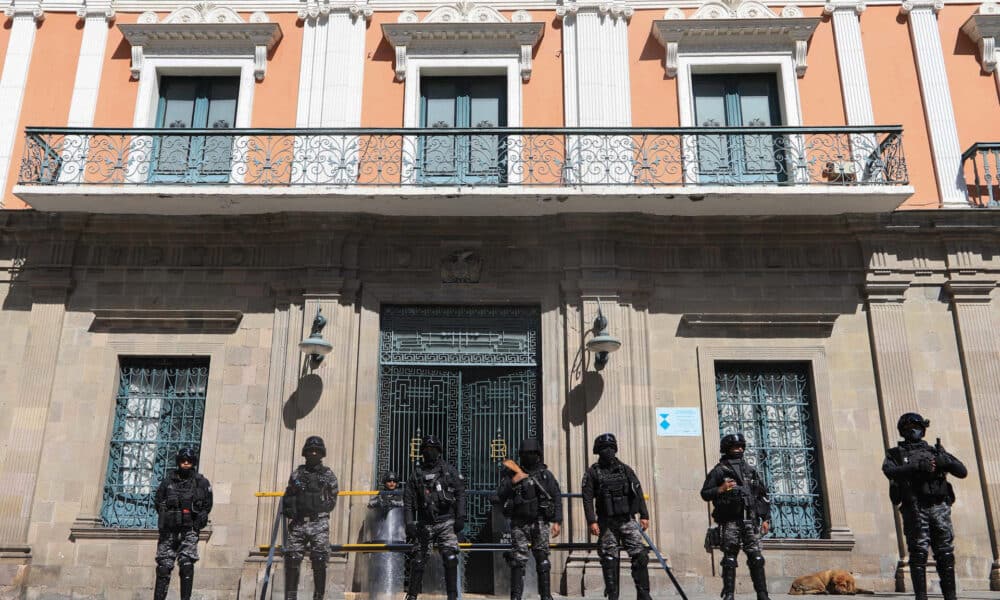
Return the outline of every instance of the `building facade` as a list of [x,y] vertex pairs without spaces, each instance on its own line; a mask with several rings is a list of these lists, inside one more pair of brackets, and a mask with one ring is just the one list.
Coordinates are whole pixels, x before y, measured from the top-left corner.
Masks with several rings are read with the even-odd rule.
[[[763,542],[772,591],[815,569],[846,568],[876,591],[907,588],[905,546],[880,468],[900,413],[918,410],[931,420],[930,433],[970,467],[954,506],[960,590],[1000,590],[1000,296],[1000,74],[1000,9],[992,2],[779,2],[696,0],[459,2],[400,0],[344,3],[286,0],[188,4],[164,0],[13,0],[0,33],[0,340],[0,595],[16,598],[135,598],[153,588],[156,531],[150,496],[181,445],[194,445],[215,491],[215,508],[203,539],[194,585],[203,598],[259,598],[278,500],[257,493],[282,490],[306,436],[323,435],[342,490],[371,490],[385,471],[410,472],[412,439],[434,432],[470,483],[469,538],[483,542],[499,535],[489,502],[501,461],[531,435],[544,441],[547,463],[569,493],[577,493],[595,435],[612,431],[649,492],[653,535],[687,591],[719,593],[718,559],[701,547],[710,512],[697,494],[723,434],[742,430],[773,495],[776,530]],[[600,593],[600,564],[593,550],[555,553],[554,588],[571,596]],[[363,541],[367,497],[344,495],[330,519],[333,543]],[[336,594],[365,595],[364,557],[334,552],[327,587]],[[477,553],[464,564],[467,592],[503,594],[502,562]],[[589,542],[579,498],[568,497],[563,541]],[[604,356],[586,350],[601,315],[621,349]],[[333,347],[321,362],[298,349],[315,328]],[[667,577],[654,573],[655,592],[669,593]],[[281,590],[280,560],[271,589]]]

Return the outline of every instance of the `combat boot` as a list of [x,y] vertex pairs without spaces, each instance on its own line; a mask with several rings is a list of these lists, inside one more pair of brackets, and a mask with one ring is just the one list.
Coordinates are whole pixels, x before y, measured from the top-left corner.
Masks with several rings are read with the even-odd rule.
[[735,556],[724,556],[721,562],[722,571],[721,573],[723,585],[721,596],[721,600],[734,600],[735,584],[737,561]]
[[765,569],[765,561],[763,556],[759,554],[754,554],[748,558],[748,565],[757,600],[770,600],[767,589]]
[[957,596],[957,592],[955,574],[955,559],[954,554],[949,553],[940,556],[936,556],[936,562],[937,570],[940,580],[940,586],[944,600],[956,600]]
[[619,596],[619,568],[620,562],[617,557],[602,557],[601,559],[603,576],[605,588],[605,597],[609,600],[618,600]]
[[917,555],[911,554],[909,563],[911,580],[915,600],[927,600],[926,567],[926,556]]
[[410,564],[410,569],[409,580],[405,600],[417,600],[418,596],[422,590],[422,585],[424,570],[424,563],[413,560]]
[[631,573],[636,589],[637,600],[651,600],[650,589],[650,584],[648,568],[648,556],[646,552],[642,552],[632,557],[631,566]]
[[444,560],[445,583],[447,600],[457,600],[458,596],[458,568],[459,558],[457,554],[449,554],[443,556]]
[[168,592],[170,580],[171,569],[158,565],[156,571],[156,575],[154,591],[154,600],[166,600]]
[[180,585],[180,600],[190,600],[193,587],[193,583],[194,565],[190,563],[186,563],[179,566]]
[[285,584],[285,600],[297,600],[297,593],[300,575],[300,563],[296,562],[290,562],[286,561],[284,570]]
[[510,570],[510,600],[522,600],[524,577],[525,570],[524,566],[512,566]]
[[550,570],[537,570],[537,588],[540,600],[553,600],[551,592],[551,587]]
[[325,559],[320,561],[312,561],[312,565],[314,584],[313,600],[323,600],[325,593],[327,562]]

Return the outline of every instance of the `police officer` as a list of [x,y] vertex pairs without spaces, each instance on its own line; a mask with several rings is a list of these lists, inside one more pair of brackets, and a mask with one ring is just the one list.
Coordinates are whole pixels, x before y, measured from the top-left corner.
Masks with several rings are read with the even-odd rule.
[[180,599],[187,600],[191,598],[193,583],[194,563],[199,560],[198,548],[199,532],[206,526],[213,503],[212,489],[208,480],[195,470],[199,458],[192,448],[180,448],[175,457],[176,469],[170,471],[160,484],[155,495],[155,505],[158,515],[158,540],[156,556],[156,577],[154,593],[154,600],[164,600],[167,596],[171,573],[175,562],[179,565],[180,585]]
[[722,570],[723,587],[721,596],[723,600],[733,600],[735,589],[735,578],[738,554],[741,547],[746,555],[747,564],[758,600],[769,600],[767,589],[764,558],[761,551],[760,537],[767,534],[771,526],[770,500],[767,489],[755,468],[743,459],[747,441],[742,433],[734,433],[723,436],[720,443],[721,459],[707,475],[701,493],[702,499],[713,503],[712,516],[721,530]]
[[[619,544],[623,545],[631,560],[631,573],[635,584],[638,600],[650,600],[647,547],[644,543],[639,527],[644,531],[649,527],[649,517],[641,485],[634,471],[616,458],[618,447],[615,435],[606,432],[596,438],[593,447],[593,453],[598,455],[599,460],[588,468],[583,476],[582,491],[585,513],[591,534],[599,537],[598,546],[605,586],[605,596],[610,600],[617,600],[619,596]],[[633,520],[635,513],[639,513],[639,524]]]
[[398,492],[398,477],[394,472],[389,471],[383,476],[381,489],[378,494],[371,498],[368,504],[368,508],[373,509],[381,509],[387,511],[394,508],[403,506],[403,501],[401,496]]
[[948,473],[962,479],[967,476],[967,470],[963,463],[945,450],[938,441],[934,447],[923,440],[930,421],[915,413],[905,413],[898,419],[897,428],[902,439],[896,447],[888,449],[881,469],[890,481],[890,496],[894,505],[899,505],[903,520],[913,591],[917,600],[927,600],[926,567],[929,545],[933,552],[944,600],[956,600],[954,544],[954,533],[951,518],[951,506],[956,498],[951,485],[946,479]]
[[512,551],[508,555],[511,572],[511,600],[522,600],[525,567],[530,551],[535,560],[540,600],[552,600],[550,574],[551,569],[549,545],[550,529],[552,537],[559,536],[562,519],[561,491],[558,482],[543,462],[542,447],[538,440],[530,438],[523,441],[519,450],[519,460],[525,476],[517,476],[511,471],[507,471],[502,478],[497,491],[497,497],[505,515],[510,519],[512,543]]
[[301,450],[306,464],[298,466],[292,474],[285,492],[283,508],[284,514],[288,519],[284,553],[285,575],[285,600],[296,600],[301,564],[307,549],[310,555],[314,580],[314,600],[321,600],[325,594],[326,570],[329,553],[329,516],[336,505],[339,490],[338,481],[333,471],[321,462],[326,455],[325,442],[320,436],[309,436]]
[[466,516],[466,499],[464,479],[455,468],[444,460],[441,441],[435,436],[427,435],[421,440],[420,451],[422,460],[412,473],[404,489],[404,518],[408,537],[415,541],[415,548],[410,554],[410,579],[406,599],[415,600],[421,591],[423,575],[431,544],[437,545],[443,561],[447,599],[456,600],[458,596],[457,582],[459,555],[458,534],[464,528]]

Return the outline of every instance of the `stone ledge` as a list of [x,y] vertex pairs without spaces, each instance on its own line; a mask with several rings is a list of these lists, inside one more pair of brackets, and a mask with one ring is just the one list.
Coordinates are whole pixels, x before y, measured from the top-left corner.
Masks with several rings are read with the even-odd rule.
[[[132,529],[107,527],[102,525],[100,519],[80,517],[76,519],[70,529],[70,540],[87,539],[136,540],[143,540],[147,539],[154,540],[158,539],[160,533],[155,529]],[[199,541],[206,541],[210,539],[213,529],[209,526],[199,532]]]
[[124,309],[94,309],[95,316],[90,328],[92,332],[132,332],[195,331],[203,333],[230,333],[236,330],[242,318],[242,312],[231,310],[146,310]]
[[762,540],[762,546],[764,550],[791,550],[814,551],[852,551],[855,544],[853,537],[843,539],[766,539]]

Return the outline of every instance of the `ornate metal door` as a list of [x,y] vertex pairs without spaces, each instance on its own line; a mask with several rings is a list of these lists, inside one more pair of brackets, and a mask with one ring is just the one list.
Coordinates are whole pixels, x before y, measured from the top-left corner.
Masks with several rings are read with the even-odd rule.
[[378,475],[390,469],[407,478],[417,457],[411,443],[423,433],[441,436],[446,456],[465,476],[469,493],[466,535],[472,540],[484,535],[490,514],[489,495],[496,490],[503,455],[514,456],[522,439],[538,435],[539,309],[534,307],[470,307],[386,306],[381,315],[380,366],[380,396],[378,418],[377,463]]

